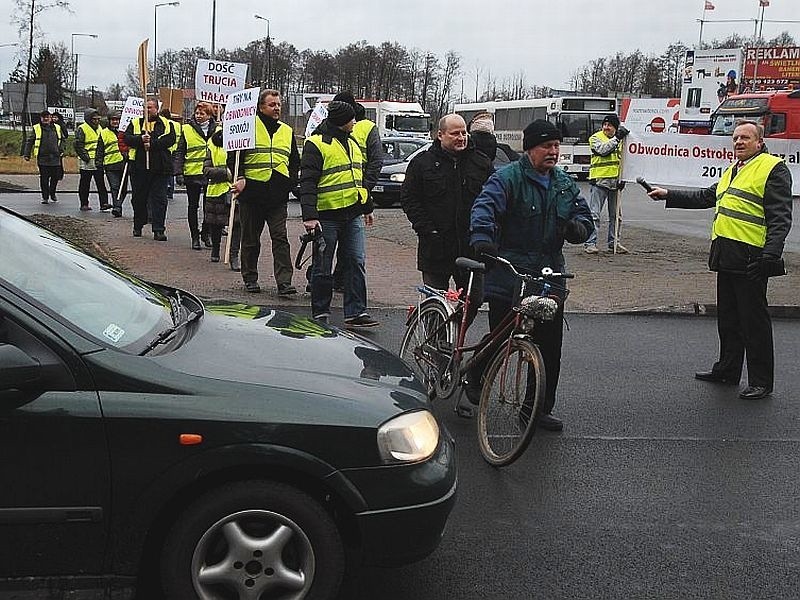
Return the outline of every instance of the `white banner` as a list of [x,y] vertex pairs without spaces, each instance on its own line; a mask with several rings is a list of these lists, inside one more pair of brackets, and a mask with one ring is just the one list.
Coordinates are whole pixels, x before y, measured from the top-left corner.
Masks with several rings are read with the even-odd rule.
[[244,89],[246,84],[247,64],[205,59],[198,59],[196,67],[195,80],[195,95],[197,101],[205,101],[220,104],[226,104],[231,93]]
[[[638,133],[633,132],[624,139],[621,179],[632,183],[638,177],[644,177],[651,185],[703,188],[717,182],[726,168],[735,161],[732,138],[728,136]],[[791,172],[793,181],[792,195],[800,195],[800,140],[766,139],[766,144],[769,152],[784,159]]]
[[120,123],[118,129],[123,132],[126,130],[131,120],[144,117],[145,102],[143,98],[128,96],[121,113]]
[[251,149],[256,147],[255,130],[257,114],[257,105],[260,88],[251,88],[235,92],[230,95],[223,117],[223,143],[226,151]]
[[621,104],[620,119],[629,131],[639,133],[645,132],[662,133],[678,132],[679,98],[649,98],[645,99],[635,98],[623,98]]
[[327,118],[327,105],[318,102],[309,117],[305,130],[305,137],[308,138],[325,118]]
[[70,123],[74,123],[74,119],[75,117],[74,113],[74,109],[70,107],[56,107],[48,106],[47,108],[50,113],[53,114],[57,112],[64,118],[65,122]]

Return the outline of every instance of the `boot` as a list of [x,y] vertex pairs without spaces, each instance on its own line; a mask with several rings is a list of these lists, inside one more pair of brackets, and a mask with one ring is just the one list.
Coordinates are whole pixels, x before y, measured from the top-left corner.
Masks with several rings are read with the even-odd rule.
[[206,231],[202,232],[201,233],[201,238],[206,248],[211,247],[213,246],[211,238],[210,232]]
[[210,260],[215,263],[220,261],[220,245],[218,244],[213,244],[212,247]]
[[192,238],[191,246],[193,250],[201,250],[200,238],[199,235],[193,235]]
[[229,261],[231,271],[239,272],[241,271],[241,267],[239,258],[238,254],[231,254]]

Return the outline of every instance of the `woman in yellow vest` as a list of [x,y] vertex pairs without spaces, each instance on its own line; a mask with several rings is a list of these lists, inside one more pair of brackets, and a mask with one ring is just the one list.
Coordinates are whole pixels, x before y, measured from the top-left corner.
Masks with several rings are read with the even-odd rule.
[[42,198],[42,204],[48,204],[50,200],[57,203],[56,191],[58,182],[60,178],[60,168],[66,140],[61,128],[52,123],[52,114],[47,110],[43,110],[40,114],[40,123],[33,126],[32,132],[27,139],[23,151],[24,160],[36,159],[40,177],[40,187]]
[[738,160],[723,173],[720,182],[708,188],[691,192],[655,188],[648,194],[654,199],[666,199],[666,208],[715,208],[709,264],[710,270],[717,272],[717,314],[720,349],[719,357],[710,370],[697,372],[694,376],[699,380],[726,385],[739,385],[744,361],[747,360],[748,386],[738,394],[743,399],[761,399],[772,393],[774,382],[774,357],[772,329],[767,300],[768,277],[785,274],[782,257],[785,241],[792,224],[792,180],[790,171],[783,160],[768,153],[763,142],[763,127],[754,121],[741,121],[733,131],[734,154]]
[[367,302],[365,259],[365,226],[373,223],[373,207],[362,181],[362,155],[357,143],[350,135],[354,125],[355,111],[349,103],[333,100],[328,106],[328,116],[306,141],[301,160],[300,197],[304,228],[309,232],[319,230],[325,242],[323,253],[314,252],[311,281],[311,295],[312,317],[325,322],[329,319],[333,285],[332,264],[337,245],[341,247],[344,266],[344,326],[356,328],[374,327],[379,324],[366,312]]
[[79,168],[80,176],[78,190],[81,211],[87,211],[92,210],[89,200],[91,180],[94,179],[101,211],[108,212],[113,208],[108,201],[108,194],[105,184],[103,169],[95,163],[98,140],[102,129],[100,125],[100,115],[95,109],[91,108],[84,112],[84,122],[76,130],[74,143],[75,151],[79,158]]

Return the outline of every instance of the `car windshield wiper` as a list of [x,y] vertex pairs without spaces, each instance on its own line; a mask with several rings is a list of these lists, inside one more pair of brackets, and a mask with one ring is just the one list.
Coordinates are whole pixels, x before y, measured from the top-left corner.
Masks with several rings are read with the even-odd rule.
[[203,314],[203,310],[196,310],[189,313],[183,321],[178,322],[174,325],[160,332],[139,354],[141,356],[145,355],[158,346],[165,343],[170,340],[175,333],[197,319]]

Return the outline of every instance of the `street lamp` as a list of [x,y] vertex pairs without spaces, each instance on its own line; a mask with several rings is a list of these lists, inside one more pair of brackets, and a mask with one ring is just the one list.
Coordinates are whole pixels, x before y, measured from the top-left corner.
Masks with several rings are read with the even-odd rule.
[[76,105],[77,77],[77,62],[78,60],[74,50],[74,41],[75,37],[86,37],[97,38],[98,34],[84,33],[71,33],[71,56],[73,61],[72,84],[72,105],[73,111],[75,111]]
[[178,1],[173,1],[169,2],[165,2],[154,4],[154,48],[153,81],[153,85],[156,95],[158,94],[157,73],[157,8],[164,6],[177,6],[181,3]]
[[258,14],[254,14],[254,18],[261,20],[266,21],[267,25],[266,47],[267,59],[267,73],[264,79],[264,87],[270,87],[271,77],[271,51],[270,28],[270,20]]

